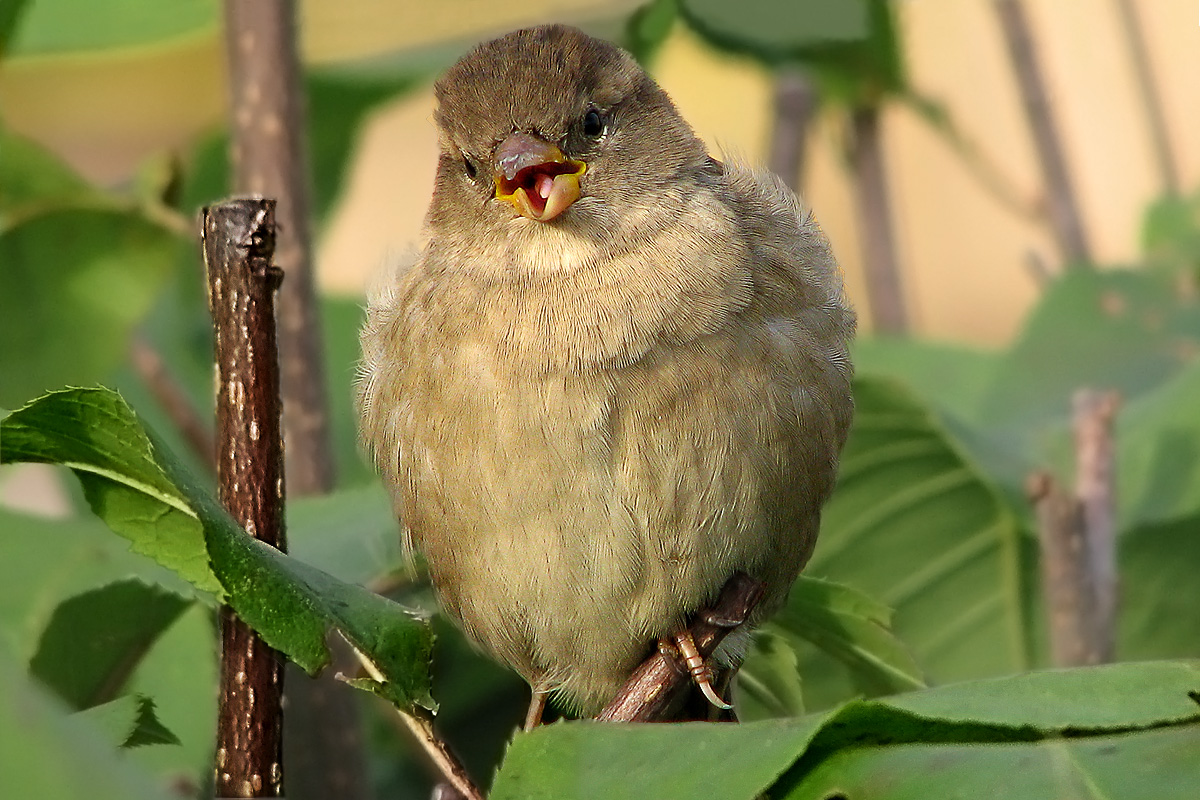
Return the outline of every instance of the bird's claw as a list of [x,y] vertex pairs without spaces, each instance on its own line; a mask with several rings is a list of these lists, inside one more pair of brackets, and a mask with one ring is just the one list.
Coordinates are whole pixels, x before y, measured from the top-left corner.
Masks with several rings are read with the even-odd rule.
[[[693,681],[710,704],[719,709],[727,711],[732,710],[733,706],[724,701],[716,691],[712,684],[712,671],[699,653],[691,634],[686,630],[673,636],[672,641],[689,673]],[[660,641],[660,649],[664,648],[665,642]]]

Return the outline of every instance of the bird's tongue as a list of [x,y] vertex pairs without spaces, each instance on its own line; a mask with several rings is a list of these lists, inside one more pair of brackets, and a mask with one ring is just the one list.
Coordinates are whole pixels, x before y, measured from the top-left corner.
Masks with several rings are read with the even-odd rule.
[[545,173],[539,173],[535,179],[533,188],[536,194],[544,201],[549,196],[553,186],[553,178]]

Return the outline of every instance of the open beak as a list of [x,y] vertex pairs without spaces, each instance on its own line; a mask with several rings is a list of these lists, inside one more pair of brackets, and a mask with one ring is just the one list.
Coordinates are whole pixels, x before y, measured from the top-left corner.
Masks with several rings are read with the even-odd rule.
[[585,162],[567,159],[557,146],[530,134],[518,132],[511,134],[500,143],[495,152],[495,198],[512,204],[518,213],[527,218],[544,222],[556,218],[581,196],[580,179],[586,170]]

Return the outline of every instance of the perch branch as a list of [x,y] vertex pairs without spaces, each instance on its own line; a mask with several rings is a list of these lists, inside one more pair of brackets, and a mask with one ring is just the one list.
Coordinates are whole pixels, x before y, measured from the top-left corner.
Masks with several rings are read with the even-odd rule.
[[[279,376],[276,347],[274,299],[283,274],[270,263],[274,249],[274,200],[237,199],[203,209],[202,237],[217,366],[218,479],[220,499],[235,520],[256,538],[283,551],[286,547],[283,514],[283,458],[279,416]],[[223,606],[220,615],[221,661],[215,785],[217,797],[277,797],[282,793],[282,659],[227,607]]]
[[[603,721],[624,722],[643,722],[664,719],[685,694],[691,683],[691,677],[678,657],[659,651],[645,660],[634,672],[613,700],[596,718]],[[736,573],[726,584],[716,602],[709,608],[698,613],[689,629],[698,651],[703,658],[709,658],[726,636],[739,625],[745,622],[762,597],[763,585],[743,573]]]

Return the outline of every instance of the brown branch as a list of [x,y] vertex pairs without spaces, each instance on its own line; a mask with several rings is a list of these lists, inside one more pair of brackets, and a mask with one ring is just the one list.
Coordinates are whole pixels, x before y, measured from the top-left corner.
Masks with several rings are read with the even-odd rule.
[[[225,38],[229,79],[232,183],[236,192],[278,198],[279,237],[276,264],[288,275],[280,294],[279,337],[288,491],[292,496],[326,493],[333,488],[335,477],[320,317],[315,294],[312,258],[310,170],[307,150],[305,97],[296,45],[294,1],[290,0],[224,0]],[[369,797],[360,713],[350,690],[326,674],[314,680],[295,668],[289,670],[288,698],[287,759],[291,781],[287,794],[294,800],[362,800]]]
[[809,124],[816,106],[816,94],[810,82],[802,72],[796,68],[782,67],[775,74],[773,84],[773,104],[774,114],[767,167],[782,179],[793,192],[799,194],[805,165],[806,145]]
[[235,193],[277,198],[278,244],[275,263],[288,276],[280,294],[279,340],[289,494],[296,496],[330,491],[334,481],[319,313],[316,306],[311,253],[311,205],[303,87],[295,44],[294,3],[290,0],[225,0],[225,34],[230,86],[231,160]]
[[1043,593],[1048,618],[1052,661],[1057,666],[1076,666],[1103,663],[1113,660],[1117,592],[1115,558],[1115,509],[1113,420],[1118,404],[1116,394],[1081,391],[1075,395],[1076,492],[1068,492],[1047,472],[1032,475],[1027,488],[1037,516],[1041,556]]
[[[255,537],[279,549],[286,549],[283,515],[283,458],[279,419],[279,376],[276,347],[274,299],[283,274],[270,263],[274,248],[274,200],[238,198],[203,210],[202,238],[214,332],[214,352],[217,364],[218,481],[220,499],[235,520]],[[217,737],[215,789],[218,797],[276,797],[282,793],[282,659],[227,607],[221,608],[220,700]]]
[[1178,170],[1172,152],[1164,110],[1154,78],[1150,56],[1140,18],[1132,0],[1115,0],[1121,20],[1151,139],[1152,147],[1164,191],[1169,195],[1177,196],[1179,192]]
[[860,238],[868,299],[868,309],[874,333],[901,335],[908,332],[911,323],[903,290],[893,225],[880,124],[880,112],[877,106],[855,108],[851,117],[853,139],[851,153],[858,208]]
[[[649,657],[637,668],[617,695],[595,719],[604,721],[619,722],[643,722],[665,719],[684,700],[691,685],[691,677],[679,659],[660,650]],[[762,597],[763,585],[743,573],[736,573],[726,584],[716,602],[710,607],[697,614],[689,629],[700,655],[707,660],[730,632],[746,621]]]
[[[434,729],[432,715],[422,709],[403,710],[389,704],[394,714],[389,716],[393,723],[414,737],[433,765],[448,785],[435,787],[435,796],[444,797],[448,800],[457,800],[460,796],[464,800],[483,800],[483,794],[476,786],[468,772],[443,739],[439,737]],[[357,650],[353,651],[364,671],[377,681],[383,681],[384,677],[372,662]]]
[[1046,184],[1048,214],[1063,260],[1073,268],[1086,268],[1091,261],[1081,213],[1071,183],[1062,144],[1050,106],[1045,79],[1037,54],[1029,23],[1020,0],[993,0],[1013,68],[1037,155]]
[[130,355],[133,368],[180,433],[189,447],[209,470],[216,472],[215,451],[215,441],[213,432],[192,404],[186,393],[175,380],[157,350],[142,335],[135,335],[131,345]]
[[1079,500],[1084,528],[1094,616],[1092,622],[1092,649],[1097,663],[1107,663],[1114,658],[1117,596],[1116,552],[1115,465],[1114,419],[1120,404],[1116,392],[1100,392],[1086,389],[1077,392],[1074,398],[1074,425],[1076,456],[1076,496]]

